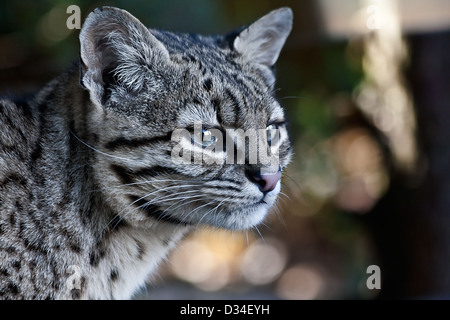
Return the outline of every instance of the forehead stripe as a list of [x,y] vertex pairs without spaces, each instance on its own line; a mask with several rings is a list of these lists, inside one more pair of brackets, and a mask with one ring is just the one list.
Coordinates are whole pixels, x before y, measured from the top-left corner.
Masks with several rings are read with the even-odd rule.
[[[230,89],[226,88],[225,91],[225,93],[228,99],[230,100],[232,109],[233,110],[232,112],[234,116],[234,121],[233,126],[237,126],[238,123],[241,115],[241,111],[240,109],[241,105],[239,99],[232,93]],[[222,119],[226,118],[230,118],[228,117],[223,117],[222,115]]]

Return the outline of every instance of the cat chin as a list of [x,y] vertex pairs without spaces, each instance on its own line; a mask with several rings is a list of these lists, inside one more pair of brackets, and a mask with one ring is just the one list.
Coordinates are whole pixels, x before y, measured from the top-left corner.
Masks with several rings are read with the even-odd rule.
[[216,226],[227,229],[234,230],[245,230],[250,229],[258,225],[263,221],[267,214],[270,208],[270,206],[266,204],[259,204],[249,208],[245,209],[241,211],[234,212],[230,217],[225,217],[223,224]]

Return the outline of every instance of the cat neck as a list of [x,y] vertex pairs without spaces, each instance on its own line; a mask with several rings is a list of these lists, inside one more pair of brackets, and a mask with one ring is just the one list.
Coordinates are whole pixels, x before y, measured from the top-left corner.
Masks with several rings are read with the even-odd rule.
[[123,227],[107,234],[99,246],[94,248],[88,267],[85,272],[89,284],[85,289],[83,293],[83,298],[94,299],[128,299],[147,281],[151,280],[150,276],[166,258],[168,254],[182,238],[186,235],[188,228],[184,227],[173,228],[166,225],[160,225],[152,230]]
[[34,101],[41,128],[41,141],[43,152],[50,158],[62,160],[57,166],[65,169],[59,172],[43,162],[38,168],[46,175],[47,183],[61,197],[52,201],[60,204],[60,211],[65,213],[59,216],[54,229],[77,230],[77,232],[66,232],[64,242],[71,243],[60,262],[64,264],[59,267],[73,283],[63,285],[57,298],[92,299],[128,299],[147,280],[149,276],[190,229],[186,226],[162,222],[155,222],[151,224],[141,224],[137,221],[131,222],[118,218],[125,208],[112,201],[114,194],[107,193],[94,169],[98,155],[92,146],[95,142],[95,133],[90,132],[87,126],[88,118],[96,111],[90,102],[88,93],[77,84],[78,73],[76,68],[70,70],[66,75],[49,83]]

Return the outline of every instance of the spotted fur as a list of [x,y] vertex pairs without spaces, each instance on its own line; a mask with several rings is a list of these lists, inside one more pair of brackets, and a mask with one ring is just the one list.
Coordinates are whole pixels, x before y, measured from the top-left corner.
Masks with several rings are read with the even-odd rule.
[[262,221],[275,200],[280,189],[280,181],[269,191],[263,191],[249,173],[262,168],[262,164],[182,164],[172,161],[171,153],[176,143],[172,138],[173,131],[180,128],[190,129],[197,121],[225,132],[226,128],[263,129],[275,123],[281,132],[277,158],[270,163],[281,171],[290,159],[290,146],[283,111],[273,95],[274,83],[273,66],[291,29],[292,11],[284,8],[271,12],[248,27],[224,36],[208,37],[148,29],[126,11],[104,6],[88,15],[80,34],[81,60],[46,86],[32,99],[27,102],[0,100],[0,299],[128,299],[155,270],[158,264],[187,232],[200,225],[208,225],[236,230],[252,228]]

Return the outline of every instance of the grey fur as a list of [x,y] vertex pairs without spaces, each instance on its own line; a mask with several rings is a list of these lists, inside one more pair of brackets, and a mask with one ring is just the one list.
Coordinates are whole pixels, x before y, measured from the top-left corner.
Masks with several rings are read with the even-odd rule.
[[202,164],[180,165],[171,161],[170,153],[175,144],[170,135],[176,128],[188,128],[198,121],[220,128],[264,129],[270,123],[278,123],[282,134],[277,165],[282,170],[289,161],[291,153],[282,110],[273,95],[274,77],[271,69],[291,29],[293,12],[287,8],[275,10],[242,31],[225,36],[207,37],[148,29],[126,11],[104,6],[89,15],[80,33],[81,61],[46,86],[30,102],[21,104],[0,99],[0,248],[0,299],[112,299],[129,298],[155,270],[158,264],[186,233],[202,224],[238,230],[251,228],[262,221],[279,192],[279,182],[273,191],[262,193],[248,175],[249,170],[260,170],[261,166],[245,164],[209,165]]

